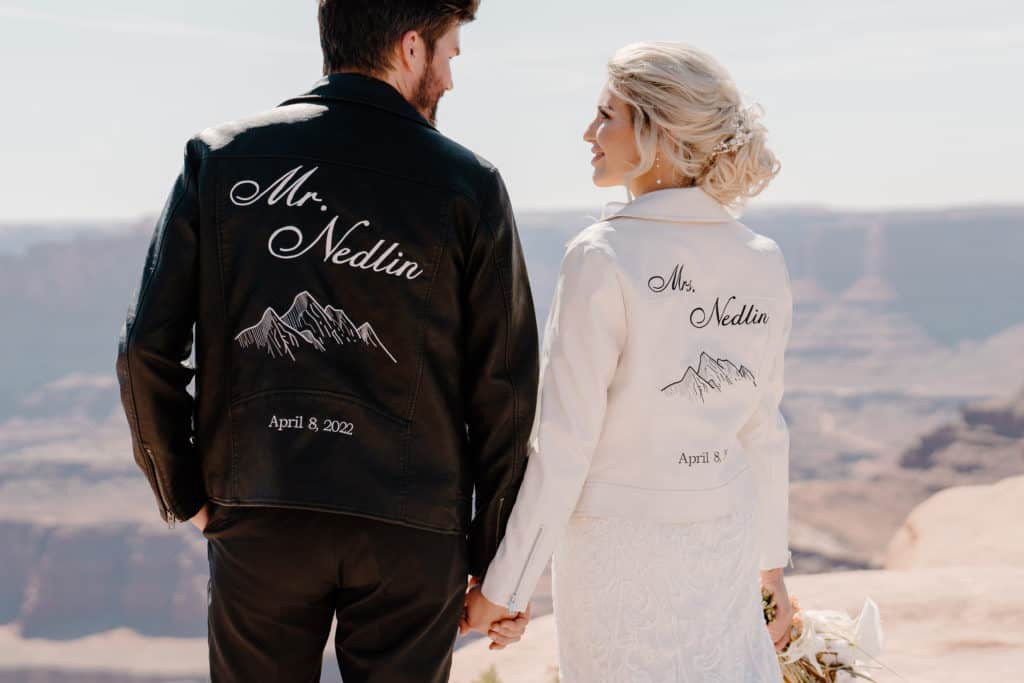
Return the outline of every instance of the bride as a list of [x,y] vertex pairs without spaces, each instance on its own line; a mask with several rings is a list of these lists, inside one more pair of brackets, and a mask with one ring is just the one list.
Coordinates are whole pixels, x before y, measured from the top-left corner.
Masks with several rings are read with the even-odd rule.
[[[469,590],[464,627],[488,632],[491,623],[525,609],[552,554],[553,595],[562,682],[781,682],[775,651],[787,646],[792,613],[782,571],[791,560],[787,542],[789,433],[779,407],[783,391],[783,359],[791,328],[792,304],[788,271],[777,243],[738,223],[732,210],[762,191],[779,170],[754,107],[744,107],[729,74],[709,55],[680,43],[642,43],[621,48],[608,63],[608,80],[584,139],[592,145],[595,185],[627,187],[630,203],[609,205],[601,221],[584,230],[568,244],[546,330],[539,402],[524,479],[502,543],[483,580]],[[766,624],[760,586],[771,594],[775,618]],[[496,624],[489,634],[500,638],[502,626]]]

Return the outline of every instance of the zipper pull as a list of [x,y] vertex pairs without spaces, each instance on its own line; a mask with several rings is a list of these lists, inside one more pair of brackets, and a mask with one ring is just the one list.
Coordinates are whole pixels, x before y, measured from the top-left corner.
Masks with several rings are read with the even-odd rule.
[[518,591],[521,586],[523,579],[535,552],[542,533],[545,526],[541,524],[535,537],[528,556],[520,574],[517,584],[508,604],[508,609],[510,616],[515,614],[514,606],[518,595]]

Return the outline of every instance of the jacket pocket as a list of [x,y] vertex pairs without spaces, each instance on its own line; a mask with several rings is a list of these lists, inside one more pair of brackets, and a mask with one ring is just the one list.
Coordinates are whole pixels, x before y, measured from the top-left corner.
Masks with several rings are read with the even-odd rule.
[[408,429],[405,421],[382,412],[353,396],[321,391],[297,390],[276,390],[247,397],[233,403],[231,413],[233,443],[232,475],[236,497],[245,502],[278,502],[300,506],[355,511],[392,518],[400,516],[403,464],[400,436]]

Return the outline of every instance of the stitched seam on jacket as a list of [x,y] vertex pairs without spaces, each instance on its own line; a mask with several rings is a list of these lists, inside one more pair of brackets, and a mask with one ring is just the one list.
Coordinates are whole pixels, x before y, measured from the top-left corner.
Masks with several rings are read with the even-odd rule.
[[[224,336],[224,345],[225,363],[227,367],[226,379],[224,388],[228,399],[227,403],[228,421],[228,438],[230,442],[230,470],[228,476],[228,489],[237,497],[238,493],[237,474],[237,449],[235,437],[235,431],[236,425],[231,397],[233,389],[230,382],[233,375],[232,350],[230,339],[230,334]],[[221,194],[222,180],[218,166],[214,166],[216,195],[214,199],[214,225],[217,244],[217,267],[221,291],[222,320],[226,328],[228,324],[227,296],[224,275],[225,267],[222,228],[222,198]]]
[[210,500],[225,507],[238,509],[243,508],[253,508],[276,507],[291,509],[298,509],[349,515],[391,523],[411,528],[450,535],[461,535],[464,531],[457,528],[435,526],[402,518],[384,516],[363,511],[357,508],[349,508],[341,506],[311,505],[291,502],[286,500],[254,498],[246,498],[244,504],[237,499],[227,499],[211,496]]
[[712,491],[727,486],[743,473],[750,469],[749,463],[747,466],[737,472],[728,480],[716,486],[705,488],[690,488],[674,489],[652,488],[621,483],[598,480],[587,480],[583,486],[588,486],[594,484],[627,488],[646,491],[670,493],[681,492],[693,492]]
[[[425,362],[427,326],[421,322],[420,344],[415,386],[410,401],[407,423],[401,442],[401,452],[400,483],[401,491],[399,504],[400,514],[404,516],[408,491],[408,479],[407,474],[409,455],[409,446],[414,421],[415,411],[422,383],[423,369]],[[445,228],[441,241],[438,247],[432,275],[424,300],[424,309],[429,305],[434,287],[436,283],[450,232],[450,205],[446,205],[442,210],[441,221]]]
[[[520,454],[518,450],[519,423],[518,414],[519,409],[518,394],[512,374],[509,369],[511,365],[509,356],[510,350],[510,328],[512,323],[511,302],[511,294],[502,277],[501,263],[496,252],[492,251],[492,255],[495,265],[496,276],[502,292],[502,303],[505,309],[506,320],[504,352],[505,372],[512,394],[512,426],[513,458],[512,481],[517,481],[520,467]],[[495,493],[507,493],[508,485],[500,491]]]
[[616,257],[605,255],[612,267],[616,282],[622,308],[624,327],[624,338],[617,365],[621,360],[629,338],[629,313],[626,304],[621,269],[615,250],[609,243],[609,247]]
[[284,394],[304,394],[322,396],[343,400],[359,405],[367,410],[404,427],[408,427],[408,420],[386,412],[370,404],[355,394],[335,391],[316,389],[278,389],[262,390],[233,399],[230,403],[231,407],[240,405],[263,397]]

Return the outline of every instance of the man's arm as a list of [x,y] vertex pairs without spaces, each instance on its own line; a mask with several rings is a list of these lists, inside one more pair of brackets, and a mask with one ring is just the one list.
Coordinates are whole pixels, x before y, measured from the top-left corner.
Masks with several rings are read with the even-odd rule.
[[466,394],[467,426],[471,451],[475,462],[475,514],[468,537],[469,569],[472,575],[482,577],[501,540],[523,476],[527,443],[534,416],[538,376],[538,345],[536,317],[526,267],[512,210],[504,184],[497,171],[492,171],[491,186],[483,199],[479,220],[466,262],[467,358]]
[[123,406],[131,432],[134,458],[146,476],[157,498],[161,516],[170,524],[191,519],[201,509],[207,498],[199,459],[193,440],[193,399],[186,389],[195,372],[187,364],[191,352],[196,311],[196,289],[199,227],[198,172],[198,142],[192,140],[186,146],[184,166],[175,183],[155,228],[139,286],[130,305],[126,321],[122,329],[116,365]]

